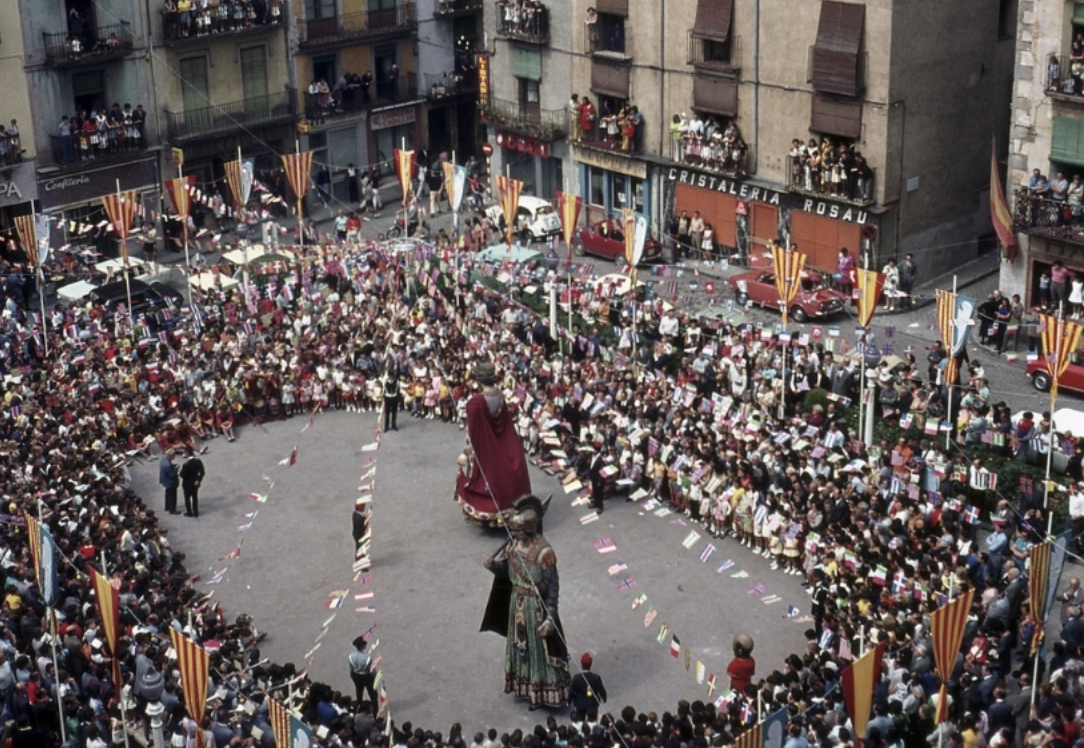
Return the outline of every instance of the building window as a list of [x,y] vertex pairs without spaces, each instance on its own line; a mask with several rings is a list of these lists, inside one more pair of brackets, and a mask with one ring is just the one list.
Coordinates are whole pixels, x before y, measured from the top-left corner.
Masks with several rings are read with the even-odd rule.
[[268,93],[266,57],[266,52],[263,46],[245,48],[240,51],[241,67],[241,78],[243,97],[246,101],[252,99],[265,99]]
[[80,113],[89,113],[105,106],[105,94],[104,71],[98,70],[72,74],[72,91],[76,110]]
[[305,16],[305,20],[317,20],[334,19],[336,15],[335,0],[305,0],[304,6]]
[[374,57],[374,72],[376,79],[377,96],[382,99],[396,100],[398,98],[400,71],[397,62],[397,46],[394,42],[375,46],[373,51]]
[[998,31],[998,39],[1002,40],[1015,39],[1016,4],[1015,0],[999,0]]
[[540,106],[539,85],[538,81],[525,78],[517,78],[518,86],[519,105],[522,112],[532,121],[538,121],[540,114]]
[[698,0],[695,24],[689,33],[689,64],[725,69],[733,66],[734,44],[730,31],[733,13],[733,0]]
[[589,167],[589,200],[590,204],[598,206],[606,206],[605,187],[605,172],[601,169]]
[[810,53],[811,68],[810,81],[816,91],[846,96],[856,96],[863,87],[861,58],[860,54],[864,22],[865,6],[828,0],[822,0],[816,42]]

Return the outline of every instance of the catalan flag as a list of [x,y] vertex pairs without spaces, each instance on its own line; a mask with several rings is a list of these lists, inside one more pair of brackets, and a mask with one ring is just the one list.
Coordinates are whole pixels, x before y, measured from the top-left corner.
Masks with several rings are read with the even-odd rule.
[[787,720],[787,709],[783,708],[774,713],[761,722],[751,727],[738,738],[734,744],[735,748],[763,748],[767,745],[782,745],[785,741],[785,735]]
[[515,230],[516,214],[523,183],[519,180],[501,175],[496,175],[498,201],[503,213],[506,226],[506,241],[509,246],[512,242],[512,236]]
[[136,213],[138,202],[137,192],[135,190],[107,195],[102,197],[103,205],[115,231],[121,239],[120,245],[124,262],[128,262],[127,241]]
[[291,153],[283,153],[282,159],[287,178],[296,198],[300,202],[304,197],[307,191],[312,164],[312,151],[299,152]]
[[47,605],[51,606],[55,604],[59,593],[57,585],[56,564],[56,548],[49,529],[29,514],[25,514],[30,540],[30,547],[36,578],[43,602]]
[[842,685],[848,712],[856,735],[864,735],[871,711],[874,690],[879,678],[887,642],[886,638],[842,672]]
[[1066,371],[1072,355],[1076,353],[1080,343],[1082,327],[1079,323],[1074,322],[1052,315],[1039,315],[1042,332],[1043,350],[1047,356],[1051,377],[1051,409],[1053,409],[1060,378]]
[[112,655],[114,683],[121,683],[120,676],[119,659],[116,655],[119,626],[119,594],[117,589],[113,587],[108,578],[91,568],[91,576],[93,581],[99,614],[102,622],[102,627]]
[[[857,284],[856,288],[857,292],[858,324],[866,329],[870,325],[874,313],[882,295],[885,278],[883,274],[871,270],[859,268],[856,273]],[[888,333],[886,328],[886,337],[891,337]]]
[[189,215],[190,205],[190,191],[194,184],[195,175],[188,175],[190,176],[166,180],[165,183],[166,191],[172,205],[174,212],[180,217],[185,218]]
[[403,206],[407,205],[412,192],[412,182],[414,174],[414,150],[409,150],[393,149],[395,165],[403,196]]
[[935,721],[938,725],[947,718],[948,706],[947,680],[955,665],[956,657],[960,649],[975,590],[970,591],[932,613],[930,629],[936,667],[942,675],[937,712]]
[[569,252],[568,261],[571,265],[572,259],[572,240],[579,218],[583,203],[582,198],[573,194],[560,191],[556,191],[557,211],[562,223],[562,234]]
[[807,259],[804,253],[793,251],[788,248],[773,244],[771,250],[774,267],[776,288],[779,296],[784,327],[787,325],[790,305],[800,289],[801,285],[801,273]]
[[[197,724],[201,722],[205,712],[209,677],[209,657],[207,651],[199,644],[186,637],[175,629],[170,629],[173,646],[176,652],[178,668],[181,674],[181,683],[188,713]],[[198,745],[202,746],[202,734],[197,730]]]
[[1029,582],[1029,602],[1031,611],[1037,624],[1031,640],[1030,652],[1033,656],[1039,648],[1042,640],[1046,611],[1045,610],[1051,558],[1051,542],[1048,540],[1032,546],[1029,552],[1028,578]]

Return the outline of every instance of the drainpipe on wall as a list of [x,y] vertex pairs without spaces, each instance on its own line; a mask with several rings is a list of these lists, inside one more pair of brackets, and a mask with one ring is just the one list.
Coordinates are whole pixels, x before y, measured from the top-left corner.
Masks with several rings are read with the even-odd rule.
[[754,61],[754,107],[753,136],[752,141],[755,145],[753,156],[752,172],[756,173],[758,169],[759,159],[759,97],[760,77],[759,73],[760,65],[759,43],[760,39],[760,0],[756,0],[755,5]]

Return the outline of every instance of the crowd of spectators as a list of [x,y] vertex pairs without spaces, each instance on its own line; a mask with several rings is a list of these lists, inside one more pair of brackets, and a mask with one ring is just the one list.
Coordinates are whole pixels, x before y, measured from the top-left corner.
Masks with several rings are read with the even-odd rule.
[[738,175],[745,174],[748,148],[736,124],[732,120],[724,126],[709,114],[705,122],[695,110],[690,118],[684,112],[674,115],[670,125],[673,160],[711,170]]
[[605,96],[600,99],[598,109],[586,94],[581,100],[579,94],[573,93],[568,104],[572,139],[581,142],[588,142],[594,145],[627,152],[639,152],[642,148],[644,119],[637,106]]
[[810,138],[807,144],[795,137],[788,158],[790,172],[789,181],[791,187],[803,191],[865,202],[872,201],[874,173],[861,152],[856,150],[853,142],[835,142],[827,135],[818,143],[816,138]]
[[231,32],[262,25],[282,22],[283,0],[165,0],[162,10],[164,26],[169,39],[175,41],[180,39]]
[[64,114],[56,132],[60,144],[58,156],[61,163],[68,164],[78,161],[89,161],[97,157],[128,151],[141,150],[146,147],[145,134],[146,113],[141,103],[134,109],[126,102],[123,108],[115,102],[110,109],[84,110],[70,116]]
[[[580,317],[563,342],[554,339],[542,318],[470,277],[470,262],[413,265],[374,246],[345,247],[332,242],[310,252],[304,272],[270,264],[245,292],[211,290],[193,306],[130,318],[96,306],[58,307],[48,315],[49,353],[23,305],[9,306],[0,340],[4,408],[0,415],[0,482],[8,531],[0,542],[5,597],[0,615],[0,676],[6,737],[16,746],[57,746],[61,722],[72,746],[98,748],[121,742],[120,702],[132,716],[142,712],[142,675],[154,668],[166,676],[167,728],[181,745],[193,745],[200,729],[215,748],[274,745],[264,703],[267,693],[284,699],[289,681],[305,722],[329,728],[319,745],[491,748],[729,745],[761,715],[786,709],[789,748],[853,744],[838,679],[853,657],[878,641],[888,641],[884,675],[873,690],[873,718],[863,742],[877,746],[990,745],[1070,745],[1078,734],[1084,624],[1074,606],[1031,710],[1031,642],[1037,623],[1027,605],[1026,553],[1047,526],[1041,496],[1021,490],[1016,507],[1002,499],[991,515],[995,532],[980,539],[968,508],[986,497],[985,469],[964,451],[987,433],[1001,433],[1007,451],[1027,448],[1041,435],[1045,416],[1012,427],[1005,404],[993,400],[980,365],[965,369],[959,413],[946,411],[945,348],[933,347],[924,372],[909,354],[901,367],[875,369],[877,415],[904,427],[899,442],[865,446],[852,434],[848,412],[857,398],[857,364],[809,334],[783,340],[778,332],[683,314],[650,300],[636,310],[604,291],[578,295]],[[499,366],[523,443],[540,466],[556,474],[577,473],[601,502],[615,496],[667,504],[733,545],[766,557],[780,573],[803,576],[810,592],[808,646],[746,682],[734,681],[708,702],[683,702],[661,716],[627,707],[596,726],[573,712],[568,725],[552,719],[532,732],[467,736],[458,724],[447,735],[403,726],[384,731],[372,705],[296,676],[292,667],[261,663],[258,632],[245,616],[231,619],[199,591],[153,511],[130,491],[129,462],[173,448],[196,447],[220,434],[244,436],[243,424],[326,408],[379,408],[381,375],[393,369],[403,377],[414,415],[455,421],[472,390],[471,367],[491,359]],[[165,641],[170,628],[182,629],[211,650],[212,703],[201,726],[188,719]],[[20,515],[40,512],[59,546],[58,671],[51,668],[47,612],[39,598]],[[938,673],[932,661],[929,616],[938,605],[970,588],[977,592],[960,656],[951,671]],[[103,559],[119,590],[123,631],[115,653],[105,645],[85,572]],[[539,282],[546,270],[481,264],[480,276],[501,276],[514,287]],[[925,435],[929,424],[966,415],[951,449]],[[932,717],[940,682],[948,681],[951,721],[938,729]],[[113,657],[120,659],[122,682],[113,682]],[[784,381],[781,356],[790,351]]]
[[497,32],[504,35],[516,35],[531,38],[537,38],[548,34],[548,8],[537,0],[497,0],[496,5]]

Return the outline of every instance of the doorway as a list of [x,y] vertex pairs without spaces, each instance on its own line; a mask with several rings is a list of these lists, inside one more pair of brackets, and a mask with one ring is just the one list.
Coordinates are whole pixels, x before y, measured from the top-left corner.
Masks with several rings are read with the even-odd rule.
[[72,74],[72,88],[74,104],[77,111],[81,116],[84,112],[88,114],[105,107],[106,95],[104,81],[104,71],[99,70]]

